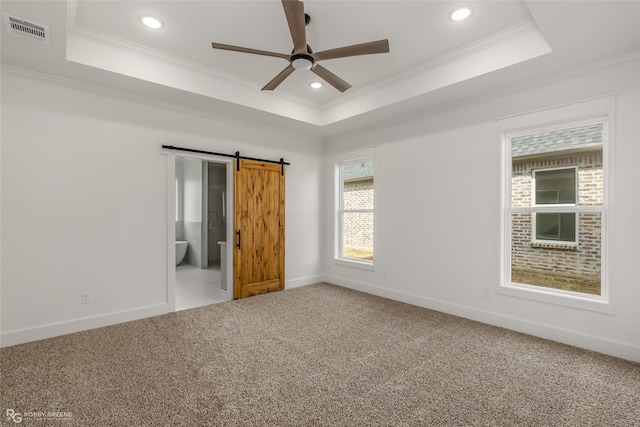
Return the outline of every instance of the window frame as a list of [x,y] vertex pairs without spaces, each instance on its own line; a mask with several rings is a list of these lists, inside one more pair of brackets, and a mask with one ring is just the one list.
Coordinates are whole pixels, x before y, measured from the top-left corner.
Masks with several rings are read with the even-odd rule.
[[[537,214],[542,212],[535,211],[532,216],[532,243],[553,245],[556,244],[566,246],[579,246],[579,215],[576,209],[579,205],[579,166],[562,166],[560,167],[540,168],[532,170],[532,178],[531,193],[532,207],[561,207],[567,209],[562,212],[553,212],[558,214],[567,213],[575,213],[575,224],[574,228],[575,232],[574,241],[539,239],[537,235]],[[561,170],[570,170],[574,171],[575,182],[574,191],[574,199],[577,203],[569,204],[558,203],[556,204],[537,204],[537,182],[535,175],[539,172],[545,172]],[[535,130],[530,133],[536,133]]]
[[[502,160],[501,235],[501,265],[500,280],[497,285],[496,292],[502,295],[609,314],[616,314],[615,293],[609,280],[608,260],[614,258],[607,243],[608,237],[615,234],[614,224],[608,220],[613,202],[615,183],[612,167],[615,149],[615,94],[496,119],[502,138],[501,156]],[[588,125],[602,123],[603,127],[603,142],[602,146],[603,166],[603,205],[589,206],[579,206],[574,207],[577,214],[595,212],[600,213],[601,223],[601,250],[600,254],[601,276],[601,295],[595,295],[511,282],[512,222],[512,213],[519,212],[562,212],[566,210],[564,206],[530,207],[512,207],[512,172],[511,139],[545,130],[550,131]]]
[[[375,180],[376,171],[375,150],[371,148],[344,153],[338,156],[334,160],[334,210],[335,214],[334,223],[334,239],[333,260],[334,264],[367,270],[375,271],[376,223],[375,219],[376,215],[376,178]],[[343,252],[344,230],[344,213],[372,213],[373,217],[373,240],[374,260],[364,260],[345,257]],[[365,162],[373,162],[373,209],[344,209],[344,191],[343,166]]]

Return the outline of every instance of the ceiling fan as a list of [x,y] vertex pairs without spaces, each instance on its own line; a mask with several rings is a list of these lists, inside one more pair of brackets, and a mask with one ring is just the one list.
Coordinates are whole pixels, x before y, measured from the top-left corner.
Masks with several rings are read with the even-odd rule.
[[282,58],[289,61],[289,65],[261,89],[264,90],[273,90],[279,85],[294,71],[299,69],[310,70],[342,93],[353,86],[325,68],[318,64],[319,61],[363,55],[389,52],[389,44],[387,39],[369,42],[332,49],[314,53],[307,43],[305,26],[309,21],[309,15],[305,15],[303,2],[295,0],[281,0],[289,27],[294,47],[291,54],[284,54],[217,43],[212,43],[212,48]]

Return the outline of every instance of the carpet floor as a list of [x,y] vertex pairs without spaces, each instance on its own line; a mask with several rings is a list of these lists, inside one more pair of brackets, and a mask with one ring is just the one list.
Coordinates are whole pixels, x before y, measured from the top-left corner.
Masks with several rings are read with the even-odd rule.
[[7,410],[22,416],[22,425],[89,426],[151,426],[172,425],[207,426],[640,426],[640,364],[627,361],[327,284],[318,284],[179,312],[0,349],[0,425],[16,425]]

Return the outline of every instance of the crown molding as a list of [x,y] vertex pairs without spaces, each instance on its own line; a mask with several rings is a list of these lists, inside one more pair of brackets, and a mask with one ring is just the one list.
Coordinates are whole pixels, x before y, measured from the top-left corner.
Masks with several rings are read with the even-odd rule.
[[[226,115],[195,107],[188,106],[143,95],[86,82],[14,66],[0,63],[0,73],[13,75],[19,77],[25,77],[72,89],[112,98],[118,100],[123,100],[152,107],[198,117],[217,122],[231,123],[241,127],[248,127],[258,130],[298,137],[303,133],[299,131],[291,130],[281,126],[272,126],[241,118],[231,114]],[[304,134],[308,136],[319,136],[315,133]]]
[[[161,51],[151,49],[121,38],[82,26],[76,19],[77,0],[68,0],[68,39],[73,38],[107,48],[106,52],[124,52],[134,58],[147,59],[148,63],[165,64],[173,70],[185,70],[185,76],[179,81],[162,79],[156,83],[192,91],[208,97],[215,98],[319,126],[328,125],[440,88],[436,85],[422,84],[412,96],[405,90],[417,81],[427,82],[441,79],[446,67],[455,67],[457,62],[463,69],[465,60],[486,51],[499,49],[514,40],[533,33],[542,38],[534,22],[530,20],[524,21],[424,63],[365,86],[352,89],[336,98],[321,103],[285,92],[263,93],[252,82]],[[95,49],[86,49],[74,57],[81,62],[83,57],[89,58]],[[143,71],[139,71],[135,77],[145,79]],[[127,70],[113,69],[112,71],[126,74]],[[439,86],[457,83],[452,79]],[[469,79],[469,75],[462,75],[459,81]],[[512,52],[515,61],[519,60],[519,54]],[[293,107],[294,103],[303,108],[305,112]],[[96,64],[86,63],[101,68],[99,59]],[[223,86],[228,90],[221,90]]]
[[[84,39],[93,43],[126,52],[140,57],[149,59],[194,72],[203,76],[211,80],[217,84],[232,86],[246,90],[254,90],[259,91],[260,87],[253,82],[234,75],[210,68],[198,63],[174,56],[164,52],[134,43],[128,40],[97,31],[77,24],[75,24],[68,29],[67,37],[75,37]],[[306,106],[307,107],[316,109],[320,106],[306,98],[295,96],[285,92],[274,92],[269,95]]]
[[462,47],[438,56],[414,68],[384,79],[359,88],[346,94],[343,97],[329,101],[322,105],[322,109],[326,110],[355,99],[366,94],[380,90],[385,87],[392,85],[427,74],[437,69],[454,63],[464,58],[480,53],[489,49],[498,47],[508,42],[528,34],[532,34],[541,35],[535,23],[531,20],[527,20],[506,28],[500,31]]
[[[432,107],[416,110],[409,114],[404,115],[400,118],[396,117],[380,121],[368,127],[367,132],[373,134],[391,126],[401,126],[418,121],[424,120],[428,116],[438,113],[446,113],[460,108],[479,104],[488,100],[501,98],[511,94],[524,92],[542,86],[564,81],[581,75],[631,63],[637,60],[640,67],[640,50],[639,50],[574,67],[565,71],[543,76],[498,90],[492,90],[490,97],[484,92],[464,99],[437,105],[439,109],[435,113]],[[324,138],[329,142],[342,138],[348,138],[362,133],[361,129],[352,129],[337,133]],[[608,92],[603,94],[586,99],[587,100],[604,98],[614,95]],[[527,113],[517,113],[512,115],[496,118],[497,121],[521,115]]]

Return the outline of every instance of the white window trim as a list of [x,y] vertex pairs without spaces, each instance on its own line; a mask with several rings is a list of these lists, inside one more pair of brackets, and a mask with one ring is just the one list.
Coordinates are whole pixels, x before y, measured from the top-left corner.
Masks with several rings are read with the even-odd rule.
[[[376,181],[375,176],[376,172],[375,147],[366,148],[342,153],[334,157],[334,235],[333,264],[366,270],[375,271],[376,227],[376,200],[375,193]],[[372,212],[374,217],[374,260],[370,261],[353,259],[344,257],[342,253],[342,246],[343,238],[342,234],[343,226],[343,217],[342,212],[343,200],[342,181],[343,183],[342,170],[342,166],[350,164],[362,162],[363,161],[373,161],[374,178],[373,182],[374,192],[374,208],[371,210],[349,210],[349,212]]]
[[[564,167],[541,168],[532,170],[532,179],[531,194],[532,206],[536,209],[533,213],[532,218],[532,242],[544,244],[570,246],[579,246],[579,216],[576,209],[579,201],[579,175],[577,166],[562,166]],[[535,176],[537,172],[544,172],[558,170],[568,170],[573,169],[575,176],[575,204],[537,204],[536,189],[537,182]],[[544,212],[544,208],[559,207],[563,208],[562,212],[551,212],[554,213],[576,213],[575,218],[575,237],[574,241],[551,240],[537,239],[536,224],[537,213],[550,213]]]
[[[611,167],[615,149],[615,95],[609,95],[573,103],[497,119],[497,123],[502,135],[502,184],[501,277],[496,290],[497,294],[615,315],[615,291],[610,285],[607,261],[613,258],[607,244],[608,236],[614,235],[614,224],[606,219],[610,216],[610,206],[614,206],[614,174]],[[511,214],[516,210],[511,205],[511,182],[512,176],[511,143],[512,138],[537,132],[541,130],[554,130],[599,122],[604,123],[603,154],[603,177],[604,181],[602,206],[575,206],[576,212],[600,212],[602,217],[601,260],[601,295],[597,296],[574,292],[523,284],[510,283],[511,255]],[[543,208],[537,207],[527,207],[517,208],[518,212],[553,212],[566,211],[564,206],[548,206]]]

